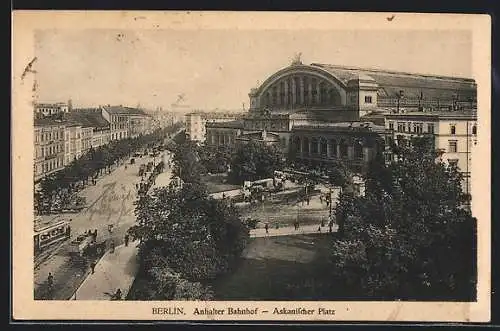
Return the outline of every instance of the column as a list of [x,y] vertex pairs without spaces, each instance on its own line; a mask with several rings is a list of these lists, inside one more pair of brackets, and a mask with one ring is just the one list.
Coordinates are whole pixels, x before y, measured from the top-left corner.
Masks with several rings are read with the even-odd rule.
[[289,92],[289,82],[287,78],[284,82],[284,94],[285,92],[284,99],[284,104],[286,108],[289,104],[289,98],[288,100]]
[[279,81],[276,85],[276,95],[277,93],[276,103],[277,105],[281,105],[281,84]]
[[312,83],[310,77],[308,80],[308,104],[311,105],[314,103],[312,99]]
[[349,146],[348,144],[347,151],[348,159],[350,160],[354,159],[354,148],[351,143]]
[[320,101],[321,99],[321,95],[320,82],[321,81],[317,80],[316,87],[316,103],[318,104],[322,103]]
[[309,138],[308,141],[308,156],[312,155],[311,154],[312,148],[312,139]]
[[302,75],[300,78],[300,104],[303,105],[304,103],[304,78]]
[[297,102],[297,95],[296,90],[297,92],[296,82],[294,77],[292,77],[292,85],[292,105],[295,105]]
[[364,146],[363,149],[363,161],[365,162],[369,162],[370,158],[370,151],[369,147]]
[[337,158],[341,158],[340,149],[340,142],[337,142],[336,149],[336,156]]
[[321,146],[322,138],[319,138],[317,144],[317,150],[319,155],[323,155],[320,153],[322,152],[321,150]]
[[303,154],[303,137],[300,137],[299,141],[299,145],[300,155],[302,158]]

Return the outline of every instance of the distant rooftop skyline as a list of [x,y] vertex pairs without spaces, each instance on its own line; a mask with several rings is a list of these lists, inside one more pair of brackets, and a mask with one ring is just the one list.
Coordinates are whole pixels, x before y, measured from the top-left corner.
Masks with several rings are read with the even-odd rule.
[[305,30],[298,31],[276,30],[261,31],[237,30],[88,30],[39,30],[36,35],[37,77],[39,92],[39,101],[45,103],[72,100],[75,108],[93,107],[106,104],[134,106],[139,105],[153,110],[160,106],[169,111],[176,102],[189,107],[181,112],[199,109],[207,110],[222,109],[237,110],[248,109],[248,93],[275,72],[291,64],[294,54],[302,52],[301,60],[305,64],[318,63],[380,69],[421,74],[468,78],[472,78],[472,34],[467,31],[407,31],[347,30],[343,31]]

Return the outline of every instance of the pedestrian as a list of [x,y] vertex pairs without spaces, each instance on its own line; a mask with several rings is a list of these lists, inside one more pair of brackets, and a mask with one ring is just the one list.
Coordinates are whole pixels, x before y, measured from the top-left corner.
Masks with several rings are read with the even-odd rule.
[[322,218],[321,223],[321,227],[324,227],[324,221]]
[[269,233],[268,230],[269,230],[269,226],[267,222],[265,225],[265,230],[267,235]]
[[125,245],[127,248],[129,241],[129,234],[127,233],[124,238]]
[[322,205],[323,202],[323,195],[320,195],[320,201]]
[[95,261],[92,261],[90,264],[91,274],[94,274],[96,264]]
[[333,221],[330,221],[329,224],[329,232],[331,233],[334,231],[332,229],[333,225]]
[[52,274],[51,273],[50,271],[47,278],[47,283],[50,289],[51,288],[52,288],[54,282],[54,278]]
[[47,279],[48,293],[49,296],[52,297],[53,291],[54,278],[52,274],[49,272]]

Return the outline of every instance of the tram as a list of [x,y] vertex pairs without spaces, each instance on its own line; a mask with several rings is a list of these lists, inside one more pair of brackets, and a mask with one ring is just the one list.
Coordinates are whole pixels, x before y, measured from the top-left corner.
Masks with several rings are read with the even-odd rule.
[[42,227],[36,230],[33,237],[34,241],[34,247],[35,255],[37,255],[48,247],[56,243],[61,242],[70,238],[71,232],[71,228],[68,220],[62,220],[53,224]]

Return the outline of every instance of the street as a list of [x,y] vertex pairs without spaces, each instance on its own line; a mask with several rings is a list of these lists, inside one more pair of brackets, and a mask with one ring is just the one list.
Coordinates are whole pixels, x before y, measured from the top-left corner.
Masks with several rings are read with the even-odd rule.
[[[138,171],[140,165],[152,161],[151,157],[136,158],[135,164],[125,164],[121,165],[109,174],[102,177],[98,180],[95,186],[88,186],[79,193],[87,199],[87,208],[79,213],[64,215],[71,219],[71,239],[66,242],[54,251],[50,257],[38,265],[34,271],[35,293],[35,299],[45,299],[47,295],[46,290],[46,282],[49,271],[54,277],[53,293],[52,298],[58,300],[65,300],[71,297],[89,271],[89,261],[73,261],[68,254],[69,242],[77,236],[89,230],[98,229],[97,241],[114,241],[117,247],[122,243],[126,230],[135,223],[134,204],[136,197],[136,184],[140,182]],[[109,223],[113,225],[112,232],[107,231]]]

